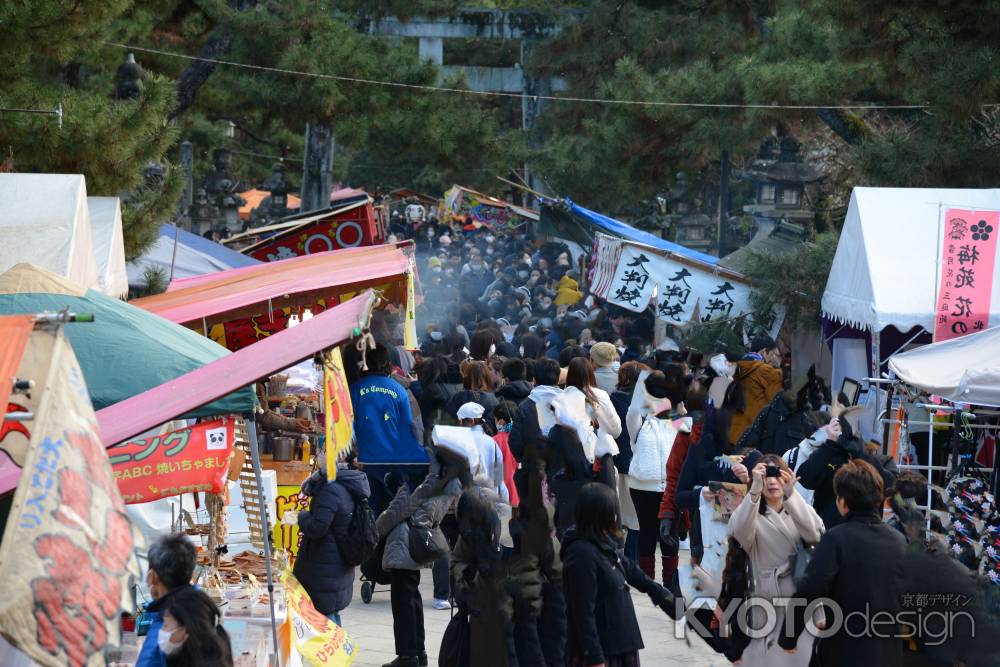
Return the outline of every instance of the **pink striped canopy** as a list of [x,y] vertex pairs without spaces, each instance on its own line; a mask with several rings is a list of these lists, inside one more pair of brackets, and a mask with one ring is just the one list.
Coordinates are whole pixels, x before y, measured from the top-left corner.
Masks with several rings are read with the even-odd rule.
[[405,278],[409,265],[409,260],[403,249],[395,245],[379,245],[338,250],[308,255],[174,281],[166,293],[133,300],[132,304],[177,323],[192,325],[203,321],[210,324],[235,318],[266,314],[270,308],[277,310],[286,305],[311,305],[321,298],[331,299],[345,293],[383,285],[397,283],[400,296],[405,295]]
[[124,441],[212,401],[311,357],[317,352],[331,348],[351,338],[355,328],[367,328],[371,312],[377,298],[373,291],[368,290],[353,299],[329,309],[294,327],[286,329],[159,386],[100,410],[97,415],[104,445],[110,446]]

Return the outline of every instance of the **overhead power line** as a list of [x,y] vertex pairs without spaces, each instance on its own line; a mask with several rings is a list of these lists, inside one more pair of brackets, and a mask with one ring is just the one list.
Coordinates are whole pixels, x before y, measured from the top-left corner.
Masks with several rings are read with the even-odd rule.
[[162,56],[279,74],[340,81],[345,82],[430,92],[458,94],[485,97],[494,97],[565,102],[627,106],[678,107],[722,109],[801,110],[799,111],[828,109],[851,110],[916,110],[927,109],[930,105],[842,104],[803,105],[771,104],[748,104],[641,100],[527,94],[496,91],[481,91],[459,88],[407,83],[302,71],[285,68],[256,65],[220,59],[197,56],[114,42],[103,42],[108,46]]

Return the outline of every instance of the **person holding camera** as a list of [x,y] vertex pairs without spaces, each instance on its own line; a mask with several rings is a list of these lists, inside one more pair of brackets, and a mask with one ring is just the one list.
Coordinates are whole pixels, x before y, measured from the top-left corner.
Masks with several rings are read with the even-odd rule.
[[[749,491],[730,518],[727,529],[729,535],[749,558],[754,589],[751,595],[769,605],[774,599],[791,597],[797,588],[793,579],[796,558],[804,557],[800,543],[808,547],[818,543],[824,532],[824,524],[814,509],[802,500],[796,489],[796,480],[787,464],[778,455],[764,455],[749,473],[741,466],[733,471],[751,485]],[[799,642],[799,651],[793,655],[784,652],[776,643],[784,627],[784,609],[776,605],[777,621],[769,636],[752,639],[743,651],[742,664],[749,667],[756,665],[802,667],[809,663],[812,637],[805,632]],[[750,611],[749,622],[750,628],[761,628],[766,620],[764,610],[755,606]],[[727,561],[732,561],[734,554],[730,553]]]

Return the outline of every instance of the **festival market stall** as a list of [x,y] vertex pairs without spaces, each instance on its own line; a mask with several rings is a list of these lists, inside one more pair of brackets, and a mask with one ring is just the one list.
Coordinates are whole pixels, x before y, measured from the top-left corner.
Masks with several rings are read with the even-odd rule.
[[[330,351],[338,345],[365,331],[377,299],[373,291],[368,290],[354,298],[330,308],[297,326],[289,328],[163,385],[101,411],[98,416],[104,441],[119,470],[134,470],[151,464],[136,458],[151,449],[169,465],[170,472],[187,478],[182,487],[190,491],[197,460],[219,459],[211,467],[218,480],[223,456],[231,436],[226,431],[231,428],[225,420],[209,422],[207,432],[188,455],[179,444],[180,434],[169,440],[170,434],[150,444],[129,440],[140,433],[190,411],[321,352]],[[336,454],[350,447],[352,413],[339,350],[324,354],[324,411],[328,448],[328,475],[335,476]],[[307,631],[306,636],[298,635],[296,647],[305,654],[314,655],[324,649],[351,655],[356,648],[343,631],[332,624],[318,623],[309,611],[310,602],[291,576],[286,592],[290,621],[294,616],[297,630]],[[279,646],[275,620],[277,597],[274,589],[270,540],[262,539],[264,570],[268,584],[266,597],[250,599],[249,606],[269,609],[271,615],[273,647]],[[244,466],[243,475],[253,475],[259,494],[262,466],[256,432],[253,426],[254,416],[251,411],[248,416],[249,462]],[[160,464],[156,464],[154,480],[145,479],[139,487],[162,486]],[[215,571],[209,581],[220,581],[221,558],[209,564]],[[259,512],[264,535],[269,534],[269,520],[266,512]],[[224,531],[220,531],[215,543],[225,543]],[[188,471],[184,469],[184,462],[195,456]],[[229,571],[242,579],[236,564]],[[263,505],[263,499],[257,496],[258,509]],[[217,443],[218,454],[213,453],[213,443]],[[213,441],[212,432],[218,433],[218,439]],[[289,649],[287,638],[282,650]]]
[[[882,378],[888,358],[913,346],[985,329],[1000,322],[1000,275],[996,267],[1000,189],[878,188],[854,187],[822,301],[825,338],[832,343],[833,368],[831,385],[836,391],[846,379],[861,383],[865,377]],[[866,436],[874,436],[873,422],[886,405],[886,393],[870,391],[867,395],[872,406],[861,427]]]
[[539,220],[538,212],[512,204],[459,185],[455,185],[444,194],[440,204],[438,217],[440,222],[447,224],[457,222],[471,229],[486,227],[494,231],[508,230],[530,222],[533,223]]
[[[288,327],[289,323],[300,322],[370,286],[379,292],[389,304],[406,304],[408,324],[415,302],[408,296],[413,290],[413,267],[412,244],[372,246],[325,252],[175,281],[165,293],[131,301],[132,304],[199,332],[235,351]],[[415,337],[415,327],[411,324],[406,330]]]
[[260,261],[271,262],[289,258],[351,247],[377,245],[383,243],[386,237],[385,229],[379,209],[375,207],[372,198],[363,191],[346,188],[332,193],[329,207],[319,210],[301,212],[284,218],[273,224],[253,228],[224,240],[226,245]]
[[0,332],[4,343],[0,352],[0,398],[9,406],[0,424],[3,458],[16,463],[19,474],[5,519],[0,557],[0,664],[38,664],[47,667],[104,665],[108,647],[120,643],[120,614],[133,608],[129,586],[139,572],[134,550],[141,545],[141,537],[131,524],[102,444],[84,377],[64,328],[72,324],[99,329],[102,323],[66,312],[0,316]]

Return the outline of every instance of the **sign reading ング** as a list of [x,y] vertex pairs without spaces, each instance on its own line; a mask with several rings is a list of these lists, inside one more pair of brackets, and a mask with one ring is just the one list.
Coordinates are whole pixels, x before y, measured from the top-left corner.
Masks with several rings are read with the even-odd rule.
[[220,494],[225,488],[230,459],[233,449],[235,419],[223,418],[144,439],[131,440],[108,449],[112,470],[122,496],[127,504],[143,503],[189,492],[201,491]]

